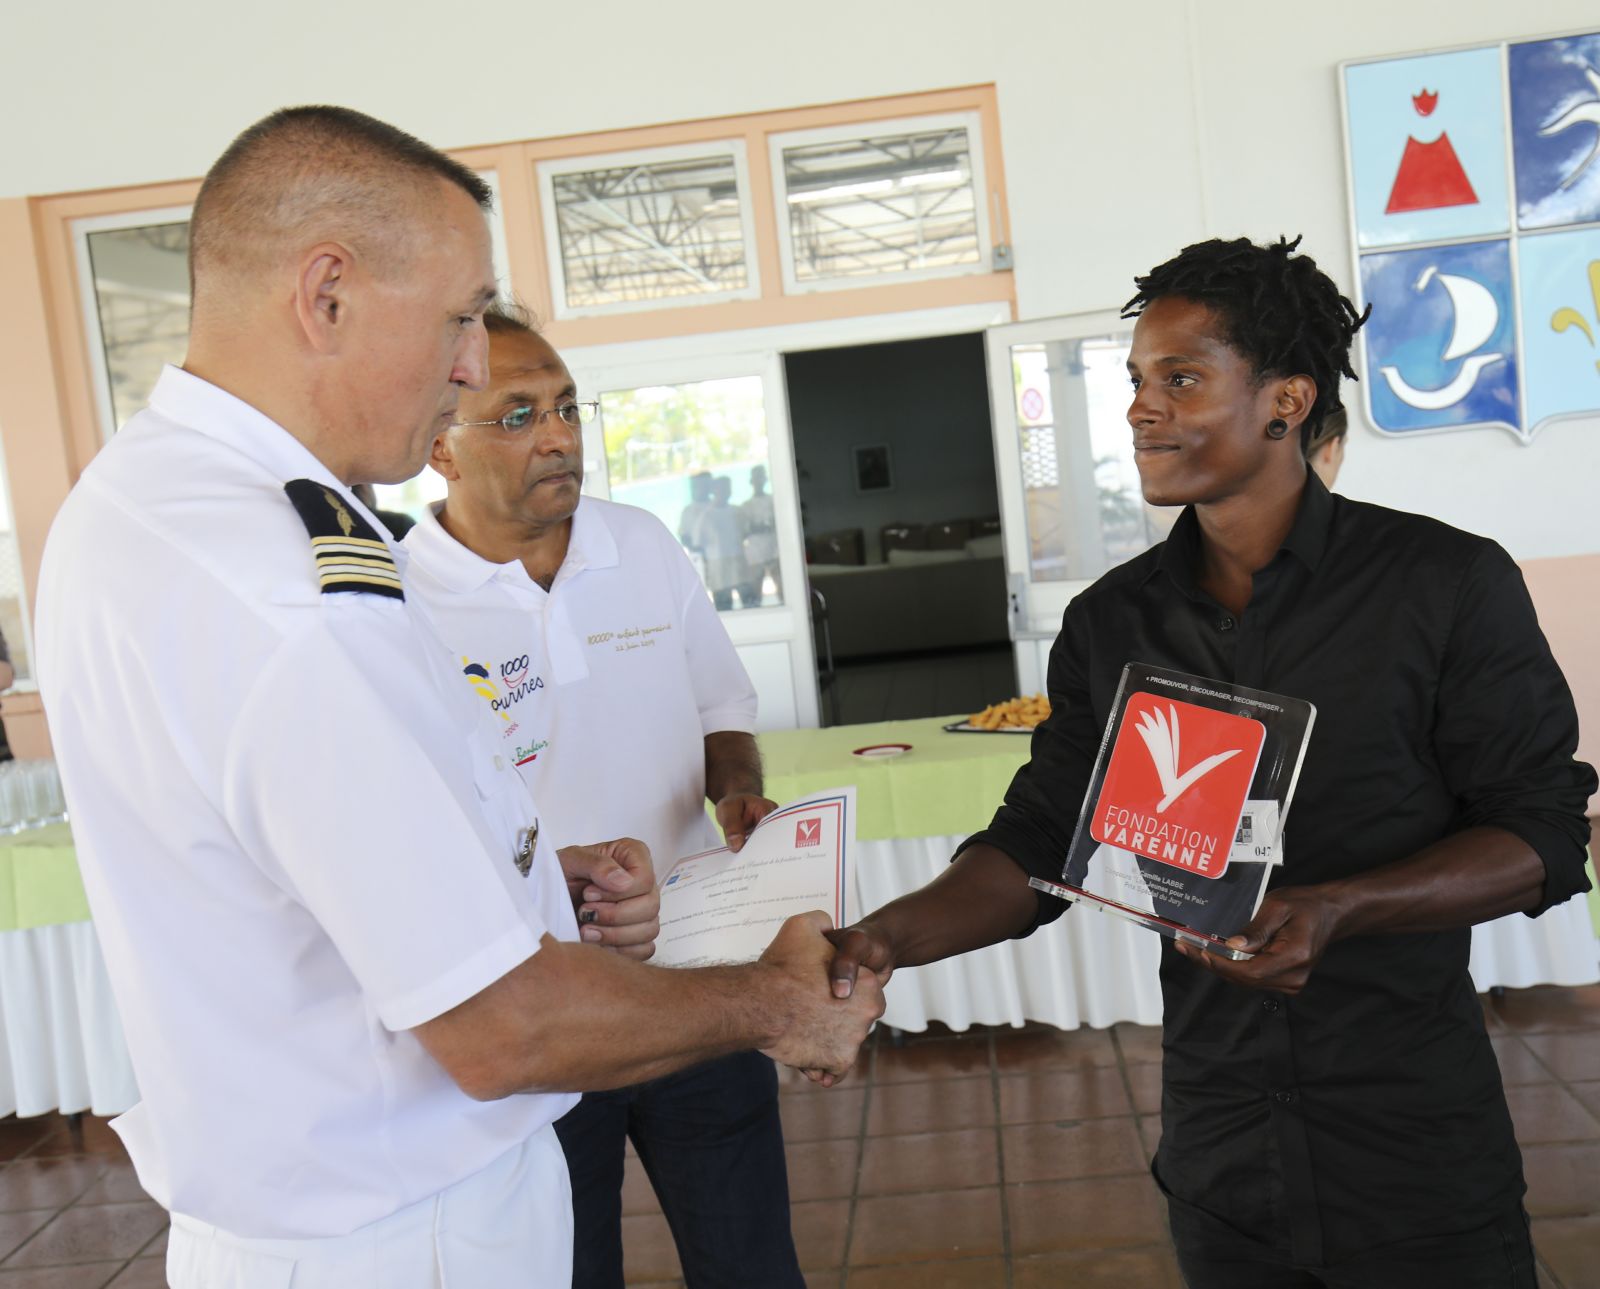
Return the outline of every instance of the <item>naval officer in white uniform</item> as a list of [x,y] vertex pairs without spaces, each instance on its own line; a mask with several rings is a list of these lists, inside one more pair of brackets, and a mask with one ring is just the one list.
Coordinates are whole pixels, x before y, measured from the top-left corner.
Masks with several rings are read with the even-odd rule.
[[[758,1046],[791,1063],[846,1068],[882,1001],[855,1010],[828,996],[821,914],[790,920],[762,961],[745,968],[664,973],[578,943],[567,887],[530,798],[425,614],[404,592],[399,557],[348,485],[410,477],[466,390],[487,378],[482,313],[495,292],[481,179],[410,136],[345,108],[279,111],[240,135],[208,174],[191,219],[193,310],[189,357],[87,469],[53,525],[40,578],[39,672],[85,880],[144,1100],[117,1123],[144,1188],[174,1213],[167,1274],[178,1289],[500,1289],[508,1285],[567,1286],[570,1222],[565,1168],[550,1125],[580,1090],[625,1085],[729,1052]],[[584,862],[605,884],[633,864],[615,847]]]

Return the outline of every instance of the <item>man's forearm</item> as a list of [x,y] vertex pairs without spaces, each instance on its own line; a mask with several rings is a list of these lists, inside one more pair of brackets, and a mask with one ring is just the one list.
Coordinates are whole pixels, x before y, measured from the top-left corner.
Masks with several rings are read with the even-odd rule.
[[759,750],[754,734],[734,731],[721,731],[705,736],[705,770],[706,796],[714,804],[732,795],[743,794],[762,795],[764,791],[763,776]]
[[1027,873],[1005,853],[981,843],[968,848],[933,882],[880,908],[861,921],[890,944],[895,967],[922,965],[1010,939],[1030,926],[1038,913],[1037,895],[1028,885]]
[[1535,907],[1541,898],[1546,875],[1541,857],[1519,837],[1503,828],[1481,827],[1465,830],[1426,847],[1413,856],[1354,877],[1331,882],[1318,888],[1339,910],[1335,938],[1386,932],[1428,932],[1469,926]]

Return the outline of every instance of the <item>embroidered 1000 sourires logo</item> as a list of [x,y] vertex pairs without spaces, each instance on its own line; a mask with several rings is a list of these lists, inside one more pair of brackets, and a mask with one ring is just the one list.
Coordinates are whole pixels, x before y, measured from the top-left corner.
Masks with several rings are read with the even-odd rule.
[[1223,875],[1266,734],[1263,725],[1254,719],[1137,691],[1129,697],[1091,820],[1090,834],[1101,843],[1213,879]]

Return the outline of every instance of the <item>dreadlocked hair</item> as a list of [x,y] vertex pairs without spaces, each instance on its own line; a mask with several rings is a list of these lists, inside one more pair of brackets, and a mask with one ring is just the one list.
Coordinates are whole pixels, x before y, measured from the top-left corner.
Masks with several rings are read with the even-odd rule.
[[1280,238],[1276,244],[1258,245],[1246,239],[1213,239],[1187,246],[1175,257],[1134,279],[1138,292],[1120,311],[1123,318],[1137,317],[1158,298],[1183,297],[1206,305],[1220,321],[1226,343],[1250,363],[1258,383],[1272,376],[1306,375],[1314,381],[1318,395],[1301,427],[1302,448],[1317,438],[1325,418],[1344,407],[1339,394],[1340,376],[1358,379],[1350,363],[1351,341],[1371,311],[1359,312],[1309,256],[1294,254],[1302,238]]

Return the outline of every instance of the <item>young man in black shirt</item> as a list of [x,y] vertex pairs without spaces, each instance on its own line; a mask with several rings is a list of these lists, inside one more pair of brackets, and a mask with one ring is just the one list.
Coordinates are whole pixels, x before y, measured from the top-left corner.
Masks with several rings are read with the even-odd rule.
[[1301,446],[1340,405],[1339,382],[1360,316],[1296,244],[1198,243],[1136,282],[1129,419],[1146,500],[1185,508],[1166,541],[1103,577],[1070,604],[1049,661],[1052,710],[990,827],[969,840],[938,880],[835,934],[834,991],[845,995],[858,969],[917,965],[1029,932],[1065,909],[1027,886],[1029,875],[1058,879],[1124,663],[1162,665],[1307,699],[1319,709],[1276,875],[1257,915],[1232,943],[1255,954],[1243,963],[1163,941],[1164,1044],[1163,1137],[1152,1170],[1166,1194],[1178,1257],[1191,1289],[1534,1286],[1521,1165],[1500,1077],[1468,971],[1471,925],[1520,910],[1532,916],[1588,888],[1583,869],[1594,770],[1574,759],[1578,723],[1568,688],[1544,640],[1516,565],[1497,544],[1423,517],[1332,497],[1308,468]]

